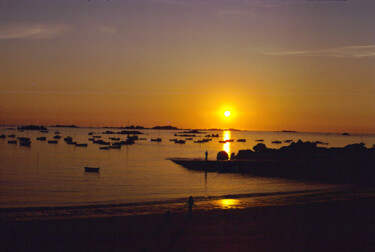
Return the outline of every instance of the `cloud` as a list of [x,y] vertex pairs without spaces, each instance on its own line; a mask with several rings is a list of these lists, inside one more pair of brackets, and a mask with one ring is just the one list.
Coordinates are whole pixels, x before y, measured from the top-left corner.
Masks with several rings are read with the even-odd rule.
[[0,39],[33,39],[37,40],[42,39],[48,39],[55,38],[64,34],[70,30],[69,26],[62,24],[9,24],[0,26]]
[[294,51],[272,52],[263,52],[263,54],[274,56],[310,56],[331,57],[354,58],[375,57],[375,45],[362,45],[360,46],[350,46],[333,48],[329,49],[319,50],[314,50]]

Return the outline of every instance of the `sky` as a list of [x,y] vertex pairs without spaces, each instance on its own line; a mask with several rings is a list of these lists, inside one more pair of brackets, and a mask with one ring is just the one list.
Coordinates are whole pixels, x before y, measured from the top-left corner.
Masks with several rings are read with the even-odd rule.
[[[40,125],[73,124],[80,126],[116,126],[139,125],[145,126],[170,125],[182,128],[234,128],[246,130],[292,130],[308,132],[342,132],[375,133],[375,1],[369,0],[325,1],[307,0],[96,0],[0,0],[0,119],[6,124],[36,124]],[[231,117],[223,117],[226,110],[231,111]]]

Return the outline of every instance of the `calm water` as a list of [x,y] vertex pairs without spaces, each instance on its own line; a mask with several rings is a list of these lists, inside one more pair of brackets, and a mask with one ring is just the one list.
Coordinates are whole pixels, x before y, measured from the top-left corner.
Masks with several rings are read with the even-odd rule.
[[[41,133],[37,131],[21,131],[5,129],[4,134],[13,134],[30,137],[32,142],[31,147],[24,147],[7,143],[9,139],[0,139],[0,207],[61,206],[87,205],[94,204],[118,204],[139,202],[160,201],[184,198],[190,195],[197,196],[214,196],[238,194],[269,193],[330,188],[335,186],[276,179],[253,177],[249,175],[207,173],[189,171],[171,162],[166,158],[175,157],[199,157],[204,158],[204,152],[207,150],[211,159],[215,158],[218,151],[236,152],[241,149],[251,148],[256,144],[255,140],[261,138],[268,147],[278,148],[283,145],[270,144],[274,140],[297,139],[316,141],[329,142],[331,146],[344,146],[351,143],[365,142],[367,146],[375,145],[375,136],[343,136],[336,134],[291,133],[263,132],[224,132],[220,131],[207,133],[219,133],[220,138],[214,138],[211,142],[200,144],[189,141],[182,145],[169,141],[177,131],[142,130],[145,134],[140,136],[148,139],[138,141],[133,146],[122,146],[122,149],[100,150],[98,145],[88,141],[88,133],[93,129],[81,128],[77,129],[61,128],[50,128],[50,133]],[[89,143],[87,148],[68,145],[61,138],[56,145],[35,140],[39,136],[46,136],[48,140],[52,140],[55,131],[60,131],[62,136],[72,136],[78,143]],[[234,143],[221,144],[217,141],[224,139],[237,139],[245,138],[247,143]],[[84,166],[100,167],[100,174],[84,173]],[[120,137],[125,140],[126,135],[106,135],[100,134],[105,141],[110,137]],[[163,139],[161,143],[150,142],[149,138],[159,137]],[[94,129],[95,133],[104,131],[107,129]],[[115,128],[111,131],[120,131]]]

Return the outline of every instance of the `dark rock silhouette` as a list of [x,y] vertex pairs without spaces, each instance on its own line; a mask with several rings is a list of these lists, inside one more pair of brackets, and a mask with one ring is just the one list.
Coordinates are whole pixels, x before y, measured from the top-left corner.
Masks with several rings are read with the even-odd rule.
[[334,183],[375,184],[375,146],[367,149],[363,143],[351,144],[344,147],[317,147],[317,143],[308,141],[306,142],[299,140],[279,149],[267,148],[264,144],[260,143],[254,146],[252,150],[240,150],[235,156],[228,160],[228,154],[221,150],[217,155],[217,161],[208,161],[193,159],[171,159],[172,161],[189,169],[200,170],[207,172],[220,172],[249,173],[258,176],[277,177]]
[[228,153],[224,151],[219,151],[221,152],[218,152],[217,156],[217,160],[228,160]]

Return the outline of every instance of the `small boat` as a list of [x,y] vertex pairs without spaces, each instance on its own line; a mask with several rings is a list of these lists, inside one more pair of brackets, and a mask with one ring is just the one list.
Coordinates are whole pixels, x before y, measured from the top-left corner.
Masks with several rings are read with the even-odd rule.
[[0,135],[0,139],[5,139],[6,137],[6,135]]
[[254,141],[258,142],[263,142],[265,140],[261,139],[258,139]]
[[99,149],[104,150],[109,150],[109,146],[101,146],[103,147],[99,147]]
[[17,140],[8,140],[8,144],[17,144]]
[[57,135],[56,135],[52,138],[57,139],[61,139],[61,136]]
[[219,143],[226,143],[228,141],[223,140],[225,141],[219,141]]
[[111,137],[108,139],[115,141],[120,141],[120,138]]
[[246,142],[246,139],[238,139],[237,142]]
[[26,137],[18,137],[16,138],[20,141],[30,141],[30,138]]
[[289,139],[288,140],[284,140],[285,143],[290,143],[294,140]]
[[184,140],[176,140],[175,143],[178,144],[184,144],[187,142]]
[[277,140],[276,141],[272,141],[271,143],[276,144],[281,144],[282,142]]
[[163,140],[161,138],[157,138],[155,139],[150,139],[150,141],[155,142],[160,142]]
[[56,140],[48,140],[48,143],[51,144],[56,144],[59,142]]
[[89,145],[86,143],[75,143],[75,146],[80,147],[86,147]]
[[139,138],[139,140],[147,140],[147,138]]
[[46,137],[37,137],[36,140],[42,141],[46,141]]
[[29,147],[31,146],[31,141],[19,141],[20,146],[24,146]]
[[66,142],[72,142],[73,140],[73,138],[69,136],[67,137],[65,137],[64,140]]
[[84,171],[87,172],[99,172],[100,167],[84,167]]
[[230,139],[226,140],[226,142],[234,142],[234,140],[233,139]]

